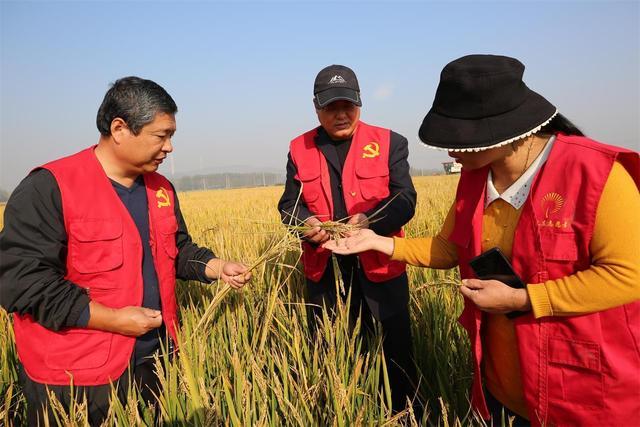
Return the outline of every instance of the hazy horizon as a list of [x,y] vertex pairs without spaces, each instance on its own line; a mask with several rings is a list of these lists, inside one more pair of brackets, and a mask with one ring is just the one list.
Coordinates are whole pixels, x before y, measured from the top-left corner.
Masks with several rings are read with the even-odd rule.
[[526,66],[524,78],[528,86],[548,99],[590,136],[603,142],[638,150],[640,138],[640,6],[638,2],[264,2],[0,2],[0,188],[10,192],[33,167],[80,150],[99,141],[94,117],[109,85],[118,78],[132,74],[151,79],[163,86],[179,104],[172,162],[163,163],[160,172],[170,177],[172,164],[176,174],[189,174],[243,165],[254,170],[284,170],[289,140],[318,124],[312,103],[312,86],[317,71],[333,62],[350,66],[358,76],[363,98],[362,121],[390,128],[409,138],[411,166],[418,169],[439,169],[447,154],[423,147],[417,140],[417,129],[431,105],[442,67],[453,59],[471,53],[502,54],[519,58]]

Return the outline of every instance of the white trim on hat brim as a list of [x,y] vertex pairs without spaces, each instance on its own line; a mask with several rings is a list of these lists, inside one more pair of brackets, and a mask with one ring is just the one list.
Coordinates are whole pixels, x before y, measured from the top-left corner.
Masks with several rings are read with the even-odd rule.
[[[343,100],[348,101],[352,103],[357,106],[361,106],[361,100],[355,100],[352,98],[345,96],[337,96],[326,101],[323,106],[320,107],[323,108],[335,101]],[[319,102],[317,106],[320,106]]]
[[497,143],[490,146],[481,147],[459,148],[448,148],[431,145],[427,142],[420,140],[420,142],[428,148],[435,149],[440,151],[455,152],[478,152],[486,150],[503,146],[515,141],[529,136],[536,133],[543,127],[549,123],[558,113],[558,110],[556,109],[552,116],[544,122],[529,131],[524,133],[520,135]]
[[349,101],[350,102],[357,106],[362,106],[362,101],[360,97],[360,92],[350,89],[355,93],[355,99],[347,95],[339,95],[324,101],[325,102],[321,105],[319,102],[318,94],[314,95],[314,99],[317,107],[323,108],[333,102],[341,100]]

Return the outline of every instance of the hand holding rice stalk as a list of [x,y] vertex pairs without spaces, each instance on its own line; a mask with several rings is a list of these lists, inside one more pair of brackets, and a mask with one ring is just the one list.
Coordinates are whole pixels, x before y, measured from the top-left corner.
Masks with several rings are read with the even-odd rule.
[[[290,233],[286,232],[278,239],[274,239],[265,251],[252,263],[248,267],[245,274],[251,272],[262,265],[276,261],[282,257],[288,252],[293,251],[300,251],[300,244],[298,239]],[[225,282],[206,309],[202,317],[192,332],[191,337],[211,320],[217,307],[233,287],[230,283]],[[192,262],[204,264],[205,268],[212,269],[209,265],[197,260],[188,260]],[[213,285],[214,281],[210,283]]]
[[[381,219],[380,213],[401,193],[397,193],[379,209],[369,216],[362,214],[357,214],[335,221],[318,222],[313,225],[307,224],[308,218],[304,223],[292,224],[294,217],[287,213],[291,217],[291,221],[285,225],[288,232],[284,233],[279,239],[274,239],[264,252],[248,267],[247,272],[251,272],[261,265],[276,261],[288,252],[293,251],[301,252],[300,242],[295,233],[305,234],[317,227],[326,232],[328,236],[334,239],[347,237],[351,233],[360,230]],[[217,307],[233,287],[226,282],[216,294],[193,331],[192,336],[210,321]],[[189,261],[203,263],[194,259]],[[351,221],[353,217],[358,219],[355,221]],[[296,204],[299,203],[300,193]],[[205,267],[210,268],[206,263]]]
[[[318,229],[326,235],[326,240],[330,239],[338,239],[347,237],[354,232],[362,229],[369,228],[369,225],[378,221],[383,218],[380,214],[393,200],[402,193],[397,193],[381,207],[372,214],[368,216],[362,213],[358,213],[335,221],[331,220],[322,222],[317,218],[320,216],[313,216],[308,218],[303,222],[301,222],[288,212],[285,212],[291,219],[290,223],[285,225],[290,231],[299,233],[304,236],[314,235],[313,230]],[[309,239],[315,243],[322,243],[313,240]],[[298,224],[291,224],[294,220]]]

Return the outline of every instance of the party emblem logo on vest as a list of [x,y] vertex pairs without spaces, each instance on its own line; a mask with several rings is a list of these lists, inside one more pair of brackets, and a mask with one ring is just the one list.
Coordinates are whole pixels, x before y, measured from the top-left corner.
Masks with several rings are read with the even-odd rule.
[[363,147],[363,151],[362,158],[374,158],[379,156],[380,155],[380,151],[379,144],[376,142],[370,142],[370,143],[366,145]]
[[346,83],[345,79],[341,76],[340,75],[336,75],[332,77],[328,83],[331,84],[342,84]]
[[157,207],[159,208],[164,207],[168,207],[171,205],[170,202],[169,195],[166,189],[162,187],[161,187],[157,190],[156,194],[157,202]]
[[537,222],[540,227],[566,228],[570,226],[570,221],[565,218],[558,218],[554,219],[555,214],[559,212],[565,204],[564,198],[559,194],[555,192],[551,192],[544,195],[541,200],[541,206],[544,213],[544,219]]

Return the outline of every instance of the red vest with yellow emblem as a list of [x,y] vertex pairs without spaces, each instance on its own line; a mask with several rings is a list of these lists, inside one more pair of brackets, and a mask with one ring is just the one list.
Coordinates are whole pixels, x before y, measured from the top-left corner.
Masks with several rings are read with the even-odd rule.
[[[595,313],[575,316],[534,318],[532,312],[514,319],[524,393],[531,425],[627,425],[640,419],[640,300],[632,303]],[[515,232],[512,259],[514,269],[526,283],[534,284],[571,275],[591,267],[590,244],[599,200],[614,161],[622,163],[640,189],[640,162],[638,153],[598,143],[587,138],[558,134],[550,155],[534,180]],[[474,277],[468,263],[471,258],[481,253],[482,224],[488,167],[479,170],[463,171],[457,190],[456,205],[456,225],[449,239],[457,245],[462,279]],[[472,406],[487,419],[488,413],[482,389],[480,370],[482,356],[481,329],[483,315],[472,302],[465,300],[465,308],[459,320],[469,334],[474,360],[475,372],[472,389]]]
[[[65,228],[68,240],[65,278],[86,289],[91,300],[112,308],[121,308],[127,306],[141,306],[143,295],[142,260],[143,250],[139,232],[127,209],[121,201],[97,159],[92,147],[76,154],[41,166],[53,174],[60,189]],[[136,338],[102,331],[82,328],[68,328],[57,332],[44,328],[29,315],[14,315],[15,339],[19,357],[29,377],[36,382],[55,385],[68,385],[72,379],[73,384],[87,386],[106,384],[119,378],[129,365]],[[149,211],[150,243],[159,284],[163,319],[170,337],[175,340],[175,328],[177,321],[175,293],[175,260],[177,253],[175,236],[178,226],[174,211],[174,195],[171,184],[157,172],[144,175]]]
[[[342,186],[348,215],[353,215],[373,209],[383,200],[389,196],[389,170],[390,130],[373,126],[360,122],[354,133],[342,173]],[[302,197],[309,210],[321,221],[331,220],[333,216],[333,203],[330,178],[326,159],[314,142],[318,131],[314,129],[294,139],[290,145],[290,155],[297,169],[296,179],[302,183]],[[382,282],[397,277],[405,271],[405,264],[389,260],[389,256],[373,251],[368,251],[358,255],[367,279],[373,282]],[[303,253],[302,258],[306,277],[316,282],[321,280],[332,252],[303,241]],[[398,230],[392,236],[403,236],[402,230]]]

